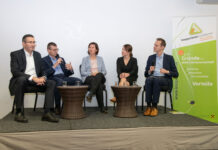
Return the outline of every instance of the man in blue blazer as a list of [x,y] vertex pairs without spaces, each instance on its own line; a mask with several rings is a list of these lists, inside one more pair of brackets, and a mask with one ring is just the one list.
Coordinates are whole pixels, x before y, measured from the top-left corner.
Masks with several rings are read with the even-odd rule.
[[[74,72],[71,63],[67,64],[66,64],[64,59],[58,56],[58,49],[56,43],[52,42],[49,42],[47,46],[48,56],[47,56],[43,58],[43,62],[46,74],[48,79],[56,81],[56,86],[62,86],[64,81],[65,83],[66,81],[67,85],[74,85],[79,82],[81,85],[82,81],[80,79],[73,77],[68,77],[75,73]],[[55,88],[55,112],[58,116],[61,112],[61,105],[60,101],[61,97],[57,88]]]
[[170,89],[172,89],[172,77],[178,77],[178,73],[174,60],[174,58],[170,55],[165,54],[164,51],[166,44],[165,40],[161,38],[157,38],[155,43],[154,46],[154,52],[157,53],[150,56],[149,57],[147,61],[147,65],[145,69],[145,73],[146,81],[145,85],[146,91],[146,97],[147,107],[144,113],[145,116],[153,116],[153,117],[158,115],[157,105],[159,101],[161,86],[169,86]]

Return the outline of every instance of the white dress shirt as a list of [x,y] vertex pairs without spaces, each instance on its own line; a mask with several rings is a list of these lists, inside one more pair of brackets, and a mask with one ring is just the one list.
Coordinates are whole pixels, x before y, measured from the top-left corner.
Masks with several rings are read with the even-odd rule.
[[33,55],[33,51],[31,55],[25,50],[24,50],[26,58],[26,67],[25,74],[26,74],[30,75],[29,79],[31,82],[33,77],[37,77],[37,76],[35,68],[35,64]]

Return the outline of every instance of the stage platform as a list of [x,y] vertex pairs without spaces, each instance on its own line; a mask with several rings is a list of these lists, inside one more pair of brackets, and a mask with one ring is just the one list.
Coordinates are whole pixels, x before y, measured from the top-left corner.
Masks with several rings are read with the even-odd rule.
[[113,117],[114,108],[109,108],[108,114],[103,114],[98,111],[97,108],[87,108],[86,112],[87,116],[85,119],[71,120],[60,119],[60,123],[50,123],[41,121],[42,109],[37,109],[35,113],[30,109],[25,109],[25,113],[30,122],[26,124],[13,121],[14,117],[11,113],[2,119],[0,121],[0,150],[9,149],[54,149],[52,150],[61,149],[90,149],[96,150],[100,149],[111,150],[113,149],[118,150],[135,149],[133,150],[147,149],[151,150],[152,149],[218,149],[218,125],[207,121],[184,114],[178,114],[164,113],[163,107],[159,107],[159,115],[156,117],[144,117],[142,111],[138,109],[138,118],[119,118]]
[[108,110],[108,114],[103,114],[99,112],[97,108],[87,108],[86,113],[87,117],[82,119],[72,120],[60,119],[60,123],[55,123],[45,122],[41,121],[41,118],[43,111],[42,109],[36,109],[36,112],[33,112],[33,109],[25,109],[25,116],[29,119],[29,123],[19,123],[14,121],[14,114],[9,113],[7,116],[0,120],[0,132],[19,132],[42,131],[50,131],[65,130],[98,129],[124,128],[150,127],[160,127],[173,126],[177,127],[182,126],[217,126],[217,124],[206,121],[189,115],[183,114],[178,114],[164,113],[163,107],[159,107],[159,115],[156,117],[143,116],[143,113],[139,107],[138,110],[138,118],[118,118],[113,116],[114,110],[110,107]]

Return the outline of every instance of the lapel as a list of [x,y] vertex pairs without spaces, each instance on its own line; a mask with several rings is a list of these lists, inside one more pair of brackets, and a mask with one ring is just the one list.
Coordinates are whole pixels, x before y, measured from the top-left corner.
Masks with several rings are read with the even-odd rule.
[[[60,66],[63,72],[65,72],[65,65],[64,61],[62,61],[62,64],[61,62]],[[63,58],[61,59],[63,60]]]
[[26,68],[26,58],[25,53],[23,48],[21,52],[21,58],[24,69],[23,67],[24,71]]
[[96,55],[97,67],[99,72],[101,72],[101,68],[102,68],[100,60],[101,59],[97,56]]
[[155,54],[154,56],[153,54],[153,59],[151,63],[152,65],[153,61],[155,66],[156,64],[156,58],[157,54]]
[[[91,60],[90,56],[86,57],[88,58],[88,68],[92,68],[91,67]],[[90,70],[91,70],[92,69],[90,69]]]
[[51,66],[53,66],[53,64],[49,55],[48,55],[46,59],[47,59],[48,64]]
[[37,76],[39,72],[38,62],[35,52],[33,50],[33,55],[35,67],[36,72]]
[[163,56],[163,68],[166,69],[167,67],[166,68],[167,62],[166,64],[167,61],[165,53]]

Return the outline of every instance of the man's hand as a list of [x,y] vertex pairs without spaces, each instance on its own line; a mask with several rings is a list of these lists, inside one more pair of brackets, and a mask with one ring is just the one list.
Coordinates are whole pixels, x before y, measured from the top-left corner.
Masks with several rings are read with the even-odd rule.
[[40,85],[40,86],[45,84],[46,80],[44,77],[38,77],[40,78],[36,77],[33,77],[32,80],[34,82],[38,85]]
[[149,73],[151,73],[155,70],[155,66],[150,66]]
[[163,68],[161,68],[160,71],[160,73],[165,74],[169,74],[169,71]]
[[71,63],[67,64],[65,64],[65,68],[68,70],[72,70],[71,71],[73,70]]
[[55,68],[60,64],[61,64],[63,60],[61,59],[63,58],[58,58],[58,59],[54,65],[52,66]]

